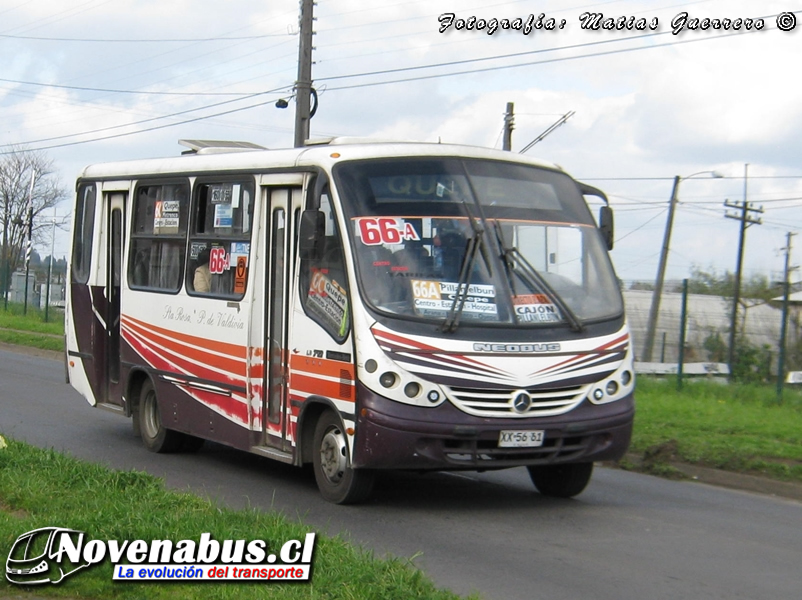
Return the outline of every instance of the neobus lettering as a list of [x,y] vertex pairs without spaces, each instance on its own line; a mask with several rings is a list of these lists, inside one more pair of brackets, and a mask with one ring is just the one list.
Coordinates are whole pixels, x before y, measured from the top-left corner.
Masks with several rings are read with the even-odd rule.
[[561,347],[559,343],[533,344],[492,344],[476,343],[473,345],[474,351],[487,352],[555,352],[560,351]]

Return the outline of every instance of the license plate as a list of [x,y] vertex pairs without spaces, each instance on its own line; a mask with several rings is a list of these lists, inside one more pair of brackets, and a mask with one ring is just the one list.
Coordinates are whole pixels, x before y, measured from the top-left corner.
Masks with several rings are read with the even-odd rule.
[[508,430],[501,430],[499,436],[499,447],[537,447],[542,446],[545,435],[545,430],[528,430],[524,431]]

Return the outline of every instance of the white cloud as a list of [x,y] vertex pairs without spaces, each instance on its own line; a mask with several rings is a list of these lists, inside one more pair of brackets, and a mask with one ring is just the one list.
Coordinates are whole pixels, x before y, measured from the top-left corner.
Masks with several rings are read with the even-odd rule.
[[[568,111],[576,111],[570,120],[527,153],[560,164],[577,177],[592,178],[612,196],[620,242],[613,255],[622,278],[652,278],[655,271],[672,178],[714,168],[724,170],[730,179],[682,182],[682,201],[708,204],[678,208],[669,273],[680,276],[694,263],[733,270],[737,224],[723,218],[723,199],[741,200],[743,163],[750,163],[749,196],[762,200],[802,197],[802,179],[766,179],[778,175],[802,175],[797,158],[802,152],[802,86],[790,67],[802,48],[800,32],[781,33],[768,18],[764,32],[713,40],[710,32],[667,33],[671,18],[683,9],[696,17],[753,17],[793,9],[785,3],[711,0],[674,5],[655,1],[585,2],[522,2],[377,0],[369,5],[351,0],[317,5],[313,76],[321,93],[319,110],[312,122],[312,135],[360,135],[498,146],[506,102],[515,102],[514,150],[520,149]],[[297,44],[298,0],[244,1],[235,4],[205,0],[170,2],[144,0],[98,1],[73,7],[55,2],[24,3],[2,12],[3,35],[90,39],[196,39],[269,35],[277,37],[182,43],[110,43],[0,38],[0,52],[9,58],[0,69],[0,146],[72,134],[154,118],[230,99],[226,96],[137,95],[35,87],[11,83],[17,80],[82,87],[155,92],[258,92],[291,85],[296,77]],[[178,154],[177,138],[247,139],[273,148],[291,145],[294,105],[283,111],[273,108],[278,93],[131,127],[137,130],[267,101],[259,108],[108,141],[48,150],[69,182],[86,162]],[[768,202],[764,225],[748,230],[747,268],[778,269],[780,261],[773,249],[784,245],[784,231],[802,229],[801,204]],[[481,33],[462,31],[437,32],[439,14],[454,11],[460,16],[526,17],[534,10],[568,21],[564,30],[526,35],[515,32]],[[582,31],[577,18],[585,10],[600,10],[608,16],[629,15],[659,18],[661,35],[620,44],[610,42],[639,32]],[[404,79],[489,68],[481,73],[351,88],[361,83]],[[343,76],[443,62],[443,67],[360,77]],[[560,57],[611,52],[624,46],[642,49],[581,59],[546,62]],[[519,57],[464,63],[460,61],[515,53]],[[579,44],[585,47],[534,54],[523,53]],[[496,68],[526,62],[535,64],[513,68]]]

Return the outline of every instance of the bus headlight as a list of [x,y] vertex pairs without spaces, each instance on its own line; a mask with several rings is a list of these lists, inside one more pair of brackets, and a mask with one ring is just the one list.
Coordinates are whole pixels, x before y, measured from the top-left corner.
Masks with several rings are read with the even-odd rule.
[[406,384],[404,388],[404,392],[408,398],[416,398],[421,392],[421,386],[416,382],[411,382]]
[[389,371],[384,373],[379,377],[379,381],[382,386],[388,389],[393,388],[396,384],[398,380],[398,376],[394,373]]

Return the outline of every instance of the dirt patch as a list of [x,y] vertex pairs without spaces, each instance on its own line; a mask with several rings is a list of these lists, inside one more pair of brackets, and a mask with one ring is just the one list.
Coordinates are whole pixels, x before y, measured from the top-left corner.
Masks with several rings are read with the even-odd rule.
[[802,483],[777,480],[760,474],[737,472],[703,466],[682,461],[678,451],[678,444],[676,440],[670,440],[646,450],[642,455],[633,453],[628,454],[617,466],[625,469],[677,480],[690,480],[717,486],[764,494],[802,501]]
[[29,516],[27,512],[23,510],[13,509],[1,500],[0,501],[0,511],[9,515],[14,518],[20,519],[21,520],[26,518]]

